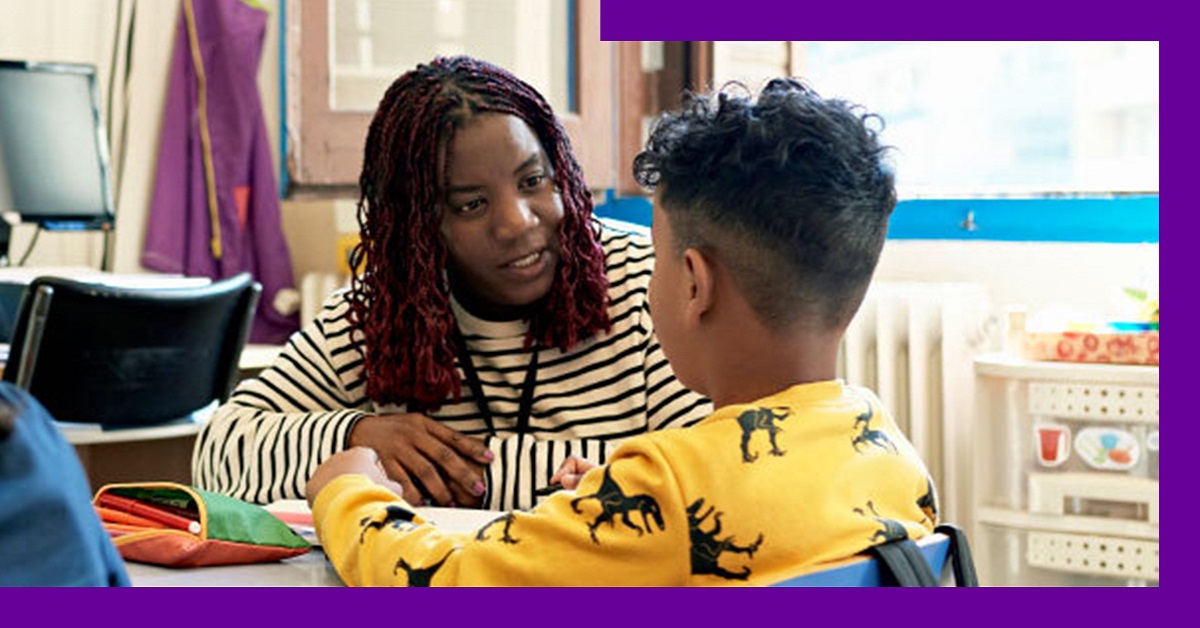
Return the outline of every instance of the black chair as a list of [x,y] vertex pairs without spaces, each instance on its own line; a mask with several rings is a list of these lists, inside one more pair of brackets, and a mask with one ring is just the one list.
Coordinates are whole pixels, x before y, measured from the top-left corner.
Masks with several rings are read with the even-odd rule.
[[21,302],[3,378],[31,392],[58,421],[96,423],[115,426],[150,425],[178,419],[228,396],[237,378],[239,356],[247,340],[261,286],[244,274],[200,287],[140,289],[115,287],[55,277],[38,277],[28,287]]
[[0,343],[8,343],[11,339],[13,329],[19,310],[19,306],[27,285],[22,283],[0,282]]

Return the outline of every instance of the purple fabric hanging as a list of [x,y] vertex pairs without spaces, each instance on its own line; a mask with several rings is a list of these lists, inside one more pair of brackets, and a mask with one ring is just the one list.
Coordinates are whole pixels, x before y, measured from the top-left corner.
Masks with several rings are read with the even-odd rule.
[[263,286],[263,293],[255,315],[250,342],[283,343],[298,327],[298,316],[279,314],[274,305],[278,291],[295,288],[288,249],[282,232],[278,191],[259,95],[256,77],[269,14],[240,0],[193,0],[195,26],[206,79],[207,112],[219,221],[221,258],[216,260],[210,243],[212,229],[208,203],[199,114],[199,87],[188,35],[185,7],[181,5],[162,124],[158,167],[141,264],[153,270],[220,279],[248,270]]

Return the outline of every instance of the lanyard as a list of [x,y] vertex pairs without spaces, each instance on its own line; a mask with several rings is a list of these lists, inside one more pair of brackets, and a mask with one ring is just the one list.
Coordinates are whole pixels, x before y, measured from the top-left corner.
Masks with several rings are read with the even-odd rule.
[[[475,369],[470,354],[467,349],[465,340],[456,326],[454,336],[459,355],[459,361],[469,388],[488,428],[490,434],[495,435],[496,431],[488,399],[483,391],[481,382]],[[516,428],[518,433],[524,433],[529,431],[529,424],[538,363],[538,345],[534,344],[529,364],[526,371],[520,402]]]

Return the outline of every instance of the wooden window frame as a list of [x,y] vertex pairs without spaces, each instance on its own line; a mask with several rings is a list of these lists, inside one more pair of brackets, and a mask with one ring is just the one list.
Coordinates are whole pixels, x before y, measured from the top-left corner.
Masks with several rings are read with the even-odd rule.
[[[330,108],[329,0],[285,0],[291,4],[287,13],[288,154],[286,158],[291,182],[301,188],[356,188],[361,168],[363,146],[373,112],[335,111]],[[575,102],[578,110],[573,112],[557,112],[573,146],[589,185],[594,189],[612,188],[616,183],[614,146],[613,43],[600,41],[600,0],[576,0]]]

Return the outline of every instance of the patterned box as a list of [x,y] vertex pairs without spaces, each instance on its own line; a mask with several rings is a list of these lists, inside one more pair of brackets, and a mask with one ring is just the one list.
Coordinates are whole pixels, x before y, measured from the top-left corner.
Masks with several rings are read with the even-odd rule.
[[1159,331],[1154,331],[1140,332],[1026,332],[1024,344],[1025,358],[1032,360],[1072,362],[1159,365]]

